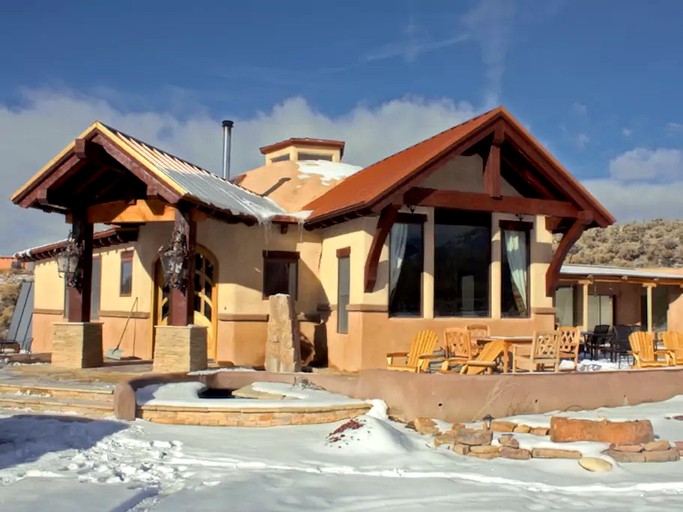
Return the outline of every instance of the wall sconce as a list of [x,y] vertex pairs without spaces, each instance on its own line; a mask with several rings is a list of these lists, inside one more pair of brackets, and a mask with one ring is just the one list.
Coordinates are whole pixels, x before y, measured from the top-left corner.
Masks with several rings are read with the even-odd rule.
[[494,418],[489,414],[485,415],[482,420],[484,422],[484,426],[486,430],[491,430],[491,424]]
[[170,287],[178,289],[184,292],[187,285],[188,263],[188,253],[186,245],[186,235],[180,231],[176,229],[173,233],[171,240],[167,246],[162,246],[159,250],[159,255],[162,268],[164,275],[164,285]]
[[70,232],[64,249],[57,255],[58,275],[64,278],[68,286],[80,289],[82,282],[82,268],[78,265],[83,253],[83,248],[82,244],[77,243],[72,232]]

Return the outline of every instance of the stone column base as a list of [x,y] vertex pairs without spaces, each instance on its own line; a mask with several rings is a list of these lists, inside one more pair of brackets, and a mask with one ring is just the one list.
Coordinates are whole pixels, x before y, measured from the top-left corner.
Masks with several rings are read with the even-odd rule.
[[98,367],[103,365],[102,328],[102,323],[96,322],[60,322],[53,323],[52,354],[51,364],[56,367],[71,368],[83,368]]
[[156,326],[154,349],[153,370],[156,373],[185,372],[207,369],[207,327],[191,325],[189,326]]

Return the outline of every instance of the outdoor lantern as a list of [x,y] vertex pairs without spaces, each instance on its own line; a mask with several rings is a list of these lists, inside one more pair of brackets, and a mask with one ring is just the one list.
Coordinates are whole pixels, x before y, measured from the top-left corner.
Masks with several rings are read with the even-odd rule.
[[69,286],[76,287],[80,283],[79,266],[79,261],[83,251],[81,246],[76,241],[72,233],[70,233],[64,250],[58,254],[57,258],[58,272],[59,276],[64,278]]
[[164,285],[179,289],[184,291],[187,280],[188,254],[186,246],[186,235],[178,230],[174,230],[170,243],[165,247],[161,247],[159,251],[161,264],[164,275]]
[[487,414],[483,419],[485,426],[486,430],[491,430],[491,425],[492,421],[494,418],[489,414]]

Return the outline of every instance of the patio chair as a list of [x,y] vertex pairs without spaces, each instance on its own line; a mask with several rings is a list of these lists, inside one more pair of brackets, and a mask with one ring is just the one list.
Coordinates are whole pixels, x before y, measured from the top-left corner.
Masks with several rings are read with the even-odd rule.
[[[404,371],[418,373],[423,373],[428,371],[430,361],[434,359],[441,359],[443,356],[434,355],[433,353],[438,341],[438,337],[435,331],[428,330],[424,330],[417,333],[412,341],[408,352],[396,352],[387,354],[387,370]],[[393,361],[397,358],[405,360],[405,364],[397,364]]]
[[512,348],[513,361],[512,366],[513,373],[516,373],[519,369],[531,372],[536,371],[543,371],[548,368],[552,368],[555,372],[559,371],[559,336],[557,331],[550,331],[548,332],[535,332],[531,346],[513,345]]
[[444,332],[444,343],[448,357],[443,361],[441,369],[445,373],[455,366],[461,366],[468,361],[472,359],[472,344],[469,330],[461,328],[447,328]]
[[683,365],[683,333],[675,331],[666,331],[668,332],[663,332],[661,336],[666,350],[670,351],[673,355],[674,363],[676,365]]
[[612,336],[610,325],[603,324],[599,325],[596,325],[590,338],[587,344],[587,346],[591,359],[599,358],[601,352],[608,352],[611,346]]
[[651,333],[643,331],[636,331],[629,334],[629,339],[634,359],[634,368],[659,367],[674,365],[674,354],[667,350],[656,350],[654,340]]
[[574,368],[566,368],[563,370],[576,370],[578,366],[579,349],[581,342],[581,335],[579,327],[559,327],[557,331],[559,339],[559,355],[560,361],[565,360],[573,362]]
[[494,340],[487,343],[480,351],[477,357],[464,363],[461,367],[460,374],[475,375],[483,373],[492,374],[494,370],[500,365],[500,360],[506,347],[502,340]]
[[478,343],[478,339],[486,338],[490,336],[490,329],[488,325],[484,324],[470,324],[465,327],[470,333],[471,342],[472,346],[472,356],[477,356],[480,350],[480,347]]
[[610,354],[610,361],[616,360],[620,367],[621,359],[624,356],[629,356],[631,352],[631,346],[629,340],[629,335],[633,332],[633,328],[631,326],[623,324],[615,324],[612,329],[613,338],[609,347],[603,347],[602,351]]

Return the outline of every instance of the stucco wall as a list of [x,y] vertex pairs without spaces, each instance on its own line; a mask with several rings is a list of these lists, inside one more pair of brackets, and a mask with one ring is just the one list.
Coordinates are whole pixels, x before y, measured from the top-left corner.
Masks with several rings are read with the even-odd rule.
[[[420,183],[420,187],[476,193],[484,193],[483,174],[483,169],[484,163],[482,159],[479,155],[473,155],[471,156],[457,156],[450,159],[441,164],[437,169]],[[501,176],[501,193],[506,196],[520,196],[519,192],[513,187]]]

